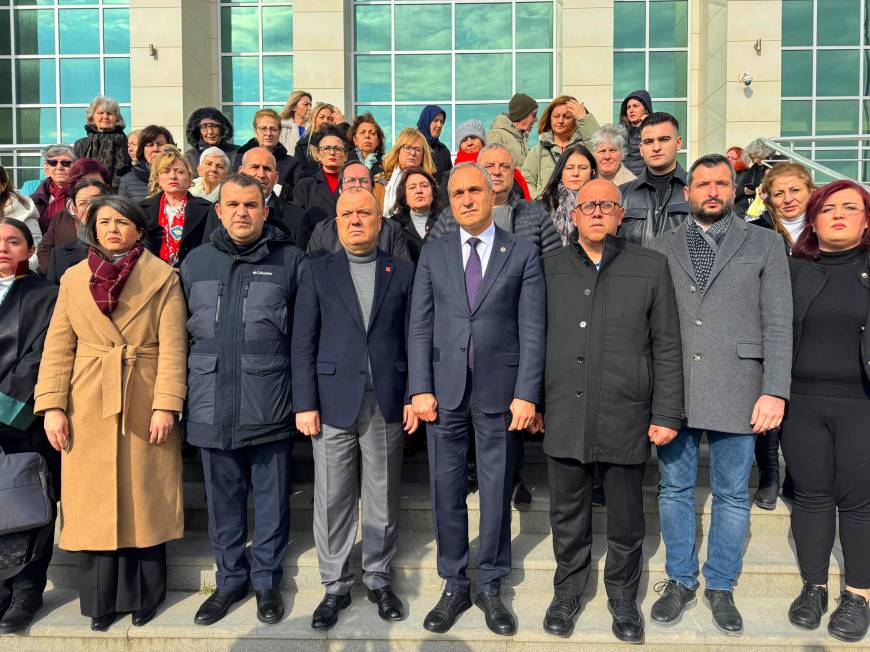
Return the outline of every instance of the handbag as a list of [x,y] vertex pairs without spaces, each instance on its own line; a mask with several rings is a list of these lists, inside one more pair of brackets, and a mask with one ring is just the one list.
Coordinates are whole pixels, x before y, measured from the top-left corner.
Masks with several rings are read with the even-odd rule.
[[45,460],[39,453],[33,452],[11,454],[7,455],[0,446],[0,536],[39,528],[49,523],[53,517],[53,502],[49,494],[49,474]]

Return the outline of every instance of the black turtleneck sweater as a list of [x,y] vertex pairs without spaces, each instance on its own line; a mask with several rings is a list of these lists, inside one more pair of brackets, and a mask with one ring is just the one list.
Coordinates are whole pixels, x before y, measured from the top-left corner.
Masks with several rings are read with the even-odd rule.
[[860,348],[861,329],[866,322],[870,305],[870,293],[860,280],[861,274],[867,271],[866,255],[861,247],[845,251],[829,253],[822,252],[816,264],[824,269],[827,279],[821,291],[810,305],[802,323],[800,339],[792,372],[792,393],[808,395],[860,399],[870,398],[870,384],[863,370]]
[[657,204],[659,207],[665,202],[670,184],[675,172],[675,169],[663,175],[657,175],[647,168],[646,178],[655,188],[657,196]]

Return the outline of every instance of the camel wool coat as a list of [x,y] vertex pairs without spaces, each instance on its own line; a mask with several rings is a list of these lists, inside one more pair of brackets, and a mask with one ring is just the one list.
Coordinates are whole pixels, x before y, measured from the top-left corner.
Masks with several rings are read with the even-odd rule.
[[187,313],[178,277],[171,267],[145,250],[139,258],[122,291],[119,302],[110,319],[98,310],[89,288],[91,273],[86,259],[68,270],[61,279],[59,295],[47,334],[35,392],[34,413],[42,414],[51,409],[65,409],[69,421],[71,441],[68,451],[62,454],[61,525],[60,548],[72,551],[103,551],[129,547],[144,548],[183,537],[182,469],[179,427],[175,428],[163,445],[149,445],[149,428],[153,409],[181,412],[186,395]]

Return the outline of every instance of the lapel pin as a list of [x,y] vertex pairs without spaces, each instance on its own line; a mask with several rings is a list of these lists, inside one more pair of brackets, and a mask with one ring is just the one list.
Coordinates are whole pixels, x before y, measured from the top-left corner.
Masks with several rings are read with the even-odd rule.
[[868,274],[867,272],[863,272],[861,275],[861,276],[863,279],[867,279],[868,278]]
[[507,250],[508,249],[504,246],[503,245],[500,249],[501,254],[502,253],[505,253]]
[[389,265],[388,264],[385,268],[385,272],[387,272],[387,273],[391,272],[391,266]]

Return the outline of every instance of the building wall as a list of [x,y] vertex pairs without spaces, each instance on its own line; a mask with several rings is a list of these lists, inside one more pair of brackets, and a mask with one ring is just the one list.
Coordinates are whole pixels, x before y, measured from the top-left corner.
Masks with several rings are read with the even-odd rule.
[[[562,0],[561,41],[561,53],[559,59],[561,67],[561,93],[576,97],[584,102],[589,110],[593,112],[602,124],[610,121],[613,90],[613,23],[614,17],[613,0]],[[554,95],[559,93],[554,88]]]
[[346,75],[347,64],[344,46],[348,41],[346,33],[345,6],[350,4],[344,0],[294,0],[293,10],[294,66],[294,86],[311,92],[317,101],[330,102],[349,112],[350,101]]

